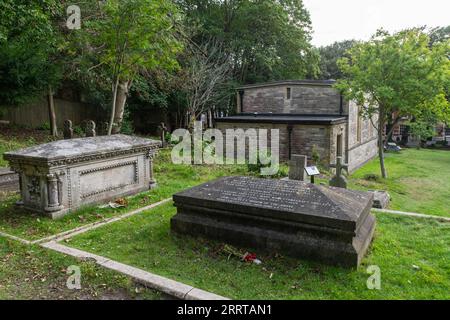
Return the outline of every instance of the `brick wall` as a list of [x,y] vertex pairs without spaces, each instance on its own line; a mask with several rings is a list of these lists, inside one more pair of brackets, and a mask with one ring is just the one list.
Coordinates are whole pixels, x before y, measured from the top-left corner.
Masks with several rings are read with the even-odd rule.
[[[272,86],[245,89],[244,91],[242,112],[252,113],[253,112],[266,113],[270,112],[277,113],[310,114],[339,114],[340,110],[340,95],[338,91],[329,86],[301,85],[276,85]],[[291,99],[287,99],[287,88],[290,88],[291,94]]]
[[[346,151],[345,144],[345,140],[346,124],[330,126],[322,125],[292,125],[291,148],[291,154],[307,155],[309,160],[312,160],[313,149],[317,150],[320,157],[320,162],[325,166],[335,162],[336,156],[337,135],[342,133],[342,148],[344,155]],[[240,128],[246,130],[252,128],[257,129],[279,129],[280,161],[287,161],[289,153],[288,133],[287,124],[242,123],[218,122],[217,127],[225,134],[227,129],[236,129]]]

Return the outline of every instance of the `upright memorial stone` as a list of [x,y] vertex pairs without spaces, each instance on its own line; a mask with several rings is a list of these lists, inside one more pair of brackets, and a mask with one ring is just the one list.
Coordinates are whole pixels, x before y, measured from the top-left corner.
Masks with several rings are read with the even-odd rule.
[[173,196],[174,204],[177,208],[177,214],[171,219],[171,230],[178,233],[209,238],[230,243],[248,248],[258,248],[273,252],[278,252],[297,257],[306,258],[349,267],[358,267],[372,239],[376,220],[370,213],[374,194],[368,192],[356,191],[311,184],[293,180],[260,179],[249,177],[225,177],[178,193]]
[[64,122],[63,133],[64,139],[72,139],[73,137],[73,132],[72,121],[70,120],[65,120]]
[[93,120],[89,120],[86,122],[85,131],[86,137],[95,137],[96,135],[96,125],[94,121]]
[[167,145],[166,143],[165,136],[167,131],[167,127],[166,127],[164,122],[161,122],[160,126],[158,128],[160,132],[160,137],[162,146],[164,149]]
[[82,138],[56,141],[4,154],[4,159],[8,161],[12,169],[19,174],[20,180],[21,199],[20,203],[27,209],[43,213],[53,218],[61,217],[68,212],[83,205],[107,201],[118,197],[132,194],[149,189],[155,185],[152,169],[152,156],[160,145],[159,141],[118,134],[119,135]]
[[330,164],[331,169],[332,168],[336,168],[336,175],[331,178],[333,179],[330,179],[329,184],[330,186],[342,188],[346,189],[347,187],[347,179],[342,174],[342,169],[348,169],[348,165],[342,163],[342,157],[338,156],[336,162],[337,160],[336,164]]
[[294,180],[306,181],[305,180],[305,168],[307,165],[307,156],[299,155],[292,155],[290,160],[289,163],[289,179]]

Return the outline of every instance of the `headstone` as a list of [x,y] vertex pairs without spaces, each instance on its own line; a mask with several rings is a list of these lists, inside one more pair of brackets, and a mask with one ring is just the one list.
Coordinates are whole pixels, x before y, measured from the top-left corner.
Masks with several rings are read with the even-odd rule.
[[73,137],[73,132],[72,121],[70,120],[65,120],[64,123],[63,129],[63,133],[64,139],[72,139]]
[[390,196],[388,192],[386,191],[378,190],[374,190],[376,191],[371,191],[374,195],[373,208],[384,209],[388,207],[390,200]]
[[160,132],[160,136],[161,142],[162,147],[165,148],[167,145],[165,138],[166,133],[167,131],[167,127],[166,127],[164,122],[161,122],[160,126],[158,128]]
[[85,131],[86,137],[95,137],[96,135],[96,125],[94,121],[92,120],[88,120],[87,122],[86,120]]
[[0,192],[4,192],[9,191],[7,192],[14,191],[18,191],[19,189],[19,175],[7,168],[0,168]]
[[342,157],[338,156],[336,162],[336,164],[331,164],[330,167],[332,168],[336,168],[336,173],[329,182],[329,185],[335,187],[343,188],[347,189],[347,179],[342,174],[342,169],[344,169],[348,170],[348,164],[346,164],[342,163]]
[[294,180],[306,181],[305,180],[305,168],[307,165],[307,156],[301,155],[292,155],[290,160],[289,161],[289,179]]
[[247,248],[260,249],[264,251],[277,252],[296,257],[304,258],[347,267],[356,267],[361,261],[372,239],[376,220],[370,213],[373,197],[372,193],[311,184],[293,180],[260,179],[256,178],[235,176],[221,178],[173,195],[174,204],[177,208],[177,214],[171,219],[171,230],[177,233],[204,237]]
[[118,134],[117,135],[80,138],[56,141],[4,154],[4,159],[8,161],[12,170],[19,174],[21,195],[21,203],[25,209],[43,213],[53,218],[57,218],[83,205],[107,201],[120,196],[128,195],[147,190],[155,185],[152,169],[152,157],[160,145],[159,141]]

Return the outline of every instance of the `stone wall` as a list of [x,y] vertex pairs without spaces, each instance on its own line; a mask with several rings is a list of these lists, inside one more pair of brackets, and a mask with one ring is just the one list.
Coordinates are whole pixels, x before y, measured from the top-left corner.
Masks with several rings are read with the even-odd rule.
[[[337,135],[342,133],[342,148],[344,155],[346,151],[345,136],[346,128],[345,124],[331,126],[321,125],[299,125],[292,125],[291,146],[291,154],[298,154],[308,156],[308,160],[312,159],[313,152],[314,148],[319,154],[321,163],[326,166],[330,164],[330,162],[334,163],[336,158],[336,153]],[[240,123],[218,122],[217,126],[225,135],[226,129],[241,129],[246,130],[252,128],[257,129],[279,129],[280,161],[287,161],[289,156],[289,137],[287,124],[273,124],[251,123]]]
[[[242,112],[247,113],[259,112],[260,113],[266,113],[270,112],[275,113],[310,114],[339,114],[340,110],[340,96],[339,92],[330,86],[308,85],[293,85],[278,85],[245,89],[244,91]],[[287,91],[290,87],[291,95],[291,99],[287,99]]]
[[[373,126],[369,119],[365,119],[359,115],[359,108],[354,101],[349,103],[348,134],[347,148],[348,152],[347,157],[349,165],[349,171],[351,172],[355,170],[377,155],[377,131]],[[373,116],[373,123],[377,123],[378,119],[377,116]]]

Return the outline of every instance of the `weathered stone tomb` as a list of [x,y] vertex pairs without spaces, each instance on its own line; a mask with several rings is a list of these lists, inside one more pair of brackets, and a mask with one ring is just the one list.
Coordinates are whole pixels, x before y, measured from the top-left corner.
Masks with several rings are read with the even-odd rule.
[[266,251],[283,253],[289,255],[347,267],[358,267],[371,242],[375,226],[375,218],[370,213],[374,194],[312,184],[299,181],[289,180],[261,179],[249,177],[225,177],[173,195],[174,204],[177,208],[177,214],[171,219],[171,228],[173,232],[209,238],[248,248],[257,248]]
[[124,135],[112,135],[56,141],[4,154],[4,159],[8,161],[12,169],[19,174],[19,181],[22,199],[18,204],[29,210],[41,212],[53,218],[60,217],[72,210],[86,204],[97,203],[146,190],[155,185],[152,170],[152,157],[160,145],[159,141]]

